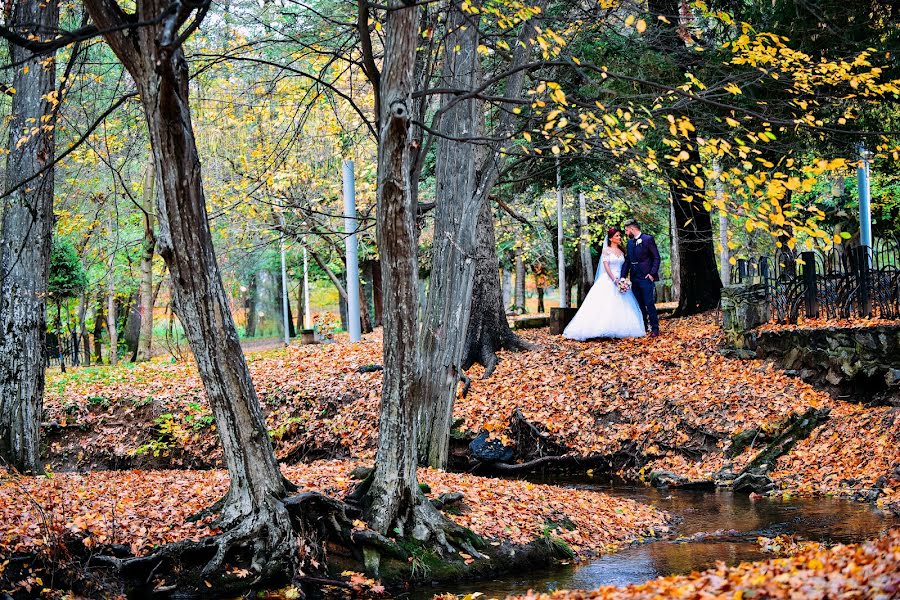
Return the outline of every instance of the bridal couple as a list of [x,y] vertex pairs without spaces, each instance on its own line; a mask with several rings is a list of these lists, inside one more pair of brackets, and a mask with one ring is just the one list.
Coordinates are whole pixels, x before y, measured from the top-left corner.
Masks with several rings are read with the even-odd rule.
[[613,226],[608,231],[594,283],[563,335],[567,338],[572,339],[643,337],[646,333],[648,321],[652,337],[659,336],[659,326],[655,303],[655,286],[660,265],[660,255],[653,236],[642,233],[639,225],[634,219],[626,223],[624,230],[629,239],[625,251],[621,246],[622,232]]

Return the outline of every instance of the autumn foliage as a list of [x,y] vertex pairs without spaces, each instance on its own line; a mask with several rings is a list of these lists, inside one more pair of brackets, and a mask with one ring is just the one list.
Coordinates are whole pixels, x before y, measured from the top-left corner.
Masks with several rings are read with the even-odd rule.
[[[840,402],[763,362],[728,358],[719,353],[720,333],[713,315],[669,321],[662,338],[576,343],[538,331],[525,334],[536,350],[523,353],[506,353],[492,378],[479,380],[480,366],[470,370],[473,382],[468,395],[457,400],[455,414],[470,437],[484,430],[506,443],[515,444],[511,418],[518,410],[565,452],[583,456],[631,455],[636,469],[623,475],[646,477],[654,470],[666,470],[695,481],[709,480],[722,469],[737,472],[755,456],[763,442],[752,443],[742,452],[730,457],[734,434],[755,430],[762,441],[788,416],[811,407],[831,409],[833,417],[779,462],[773,478],[785,491],[866,497],[890,506],[899,502],[896,443],[900,436],[900,420],[894,407],[870,408]],[[218,444],[198,376],[192,365],[154,362],[119,370],[93,369],[50,378],[46,408],[58,428],[50,433],[51,462],[59,466],[123,465],[130,466],[218,466]],[[376,332],[361,343],[295,347],[252,355],[250,365],[280,459],[290,462],[326,456],[370,460],[374,453],[381,374],[361,367],[380,363],[380,340]]]
[[[156,545],[189,539],[196,540],[214,533],[205,523],[187,523],[186,518],[208,506],[224,494],[228,485],[227,473],[220,470],[198,471],[180,470],[152,471],[129,470],[55,474],[49,477],[0,478],[0,555],[33,552],[67,539],[76,539],[89,549],[124,543],[136,555],[151,551]],[[463,492],[463,498],[447,516],[485,538],[499,543],[528,544],[550,531],[582,557],[609,551],[633,539],[662,535],[669,531],[668,515],[650,506],[592,491],[567,489],[512,480],[501,480],[422,469],[419,480],[430,487],[429,497],[436,498],[445,493]],[[343,497],[354,481],[349,477],[354,465],[343,461],[323,461],[283,468],[284,474],[304,491],[317,491],[336,497]]]

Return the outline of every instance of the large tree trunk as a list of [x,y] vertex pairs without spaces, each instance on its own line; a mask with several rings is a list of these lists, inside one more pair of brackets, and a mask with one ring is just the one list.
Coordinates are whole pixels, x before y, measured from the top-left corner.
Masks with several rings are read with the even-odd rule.
[[418,28],[419,10],[416,5],[406,6],[402,0],[391,0],[385,28],[385,59],[381,82],[376,231],[384,285],[384,373],[375,468],[368,494],[368,519],[370,527],[383,534],[393,533],[397,527],[401,537],[413,534],[417,518],[415,512],[422,499],[417,483],[416,420],[420,396],[416,392],[417,286],[416,236],[409,174],[410,106]]
[[[397,0],[390,0],[385,25],[384,69],[380,82],[380,103],[376,234],[381,261],[384,296],[384,369],[377,452],[374,472],[356,492],[362,495],[369,526],[380,533],[424,542],[432,539],[451,551],[449,540],[457,538],[461,528],[444,518],[422,493],[417,483],[417,419],[422,396],[417,393],[417,311],[416,209],[410,176],[411,105],[419,16],[418,4]],[[377,573],[379,556],[368,552],[366,559],[368,569]]]
[[136,19],[145,25],[135,29],[125,29],[130,21],[116,3],[105,0],[85,0],[85,5],[99,28],[138,86],[146,118],[161,192],[158,196],[159,252],[169,268],[178,315],[190,343],[222,443],[224,462],[230,475],[230,485],[221,506],[219,550],[206,568],[207,573],[219,570],[231,545],[248,545],[254,550],[253,569],[267,576],[292,564],[296,553],[295,538],[287,509],[282,502],[289,485],[280,473],[258,398],[243,354],[213,248],[201,176],[201,164],[191,123],[188,65],[178,38],[179,27],[193,15],[181,5],[164,0],[138,0]]
[[[685,316],[718,307],[722,285],[716,260],[711,214],[696,198],[698,191],[681,185],[684,179],[690,179],[683,171],[673,170],[668,175],[674,218],[680,278],[679,285],[679,304],[674,316]],[[671,54],[680,70],[690,72],[694,55],[686,50],[687,29],[682,19],[684,4],[681,0],[649,0],[648,11],[659,18],[654,19],[655,35],[652,42],[660,52]],[[692,165],[698,167],[702,165],[696,137],[692,135],[683,148],[691,157],[681,167]]]
[[[475,252],[477,220],[483,200],[476,193],[476,160],[475,145],[458,139],[479,136],[483,119],[481,103],[471,99],[462,101],[446,94],[442,99],[440,129],[443,135],[438,141],[436,161],[436,207],[432,265],[419,339],[419,355],[421,380],[419,394],[423,399],[420,423],[419,460],[435,468],[444,468],[447,462],[453,402],[461,372],[462,354],[469,317],[475,264],[470,258]],[[476,18],[451,8],[447,18],[441,86],[456,89],[474,89],[480,69],[477,48],[480,37]]]
[[151,165],[145,173],[143,196],[144,230],[142,246],[141,265],[141,277],[139,306],[140,316],[140,329],[136,360],[140,362],[150,360],[152,343],[154,298],[153,287],[153,274],[152,269],[156,243],[156,238],[154,230],[155,192],[155,167]]
[[475,258],[476,265],[472,304],[463,358],[463,368],[467,369],[475,363],[485,366],[484,378],[490,376],[495,368],[498,360],[496,353],[499,349],[516,350],[528,349],[528,345],[512,332],[509,326],[503,304],[499,276],[499,261],[496,251],[493,217],[491,208],[486,202],[481,208],[476,228],[477,242]]
[[[487,346],[497,342],[510,347],[524,347],[509,329],[503,304],[496,306],[500,294],[490,298],[490,310],[499,310],[499,321],[484,327],[495,315],[480,315],[483,306],[475,302],[477,294],[499,292],[497,284],[498,265],[489,197],[505,160],[498,142],[487,148],[467,142],[466,138],[478,139],[483,131],[484,116],[478,101],[448,97],[440,124],[441,131],[449,133],[440,138],[436,178],[439,193],[434,238],[435,254],[422,330],[422,360],[426,361],[421,393],[426,404],[421,421],[420,455],[434,468],[446,467],[451,419],[459,374],[477,360],[496,361],[495,345],[489,359],[484,359]],[[444,72],[447,84],[457,89],[476,89],[480,82],[477,22],[473,23],[473,16],[453,7],[448,17],[448,39],[457,43],[445,42]],[[503,94],[510,98],[520,97],[524,86],[524,69],[517,69],[528,59],[536,27],[532,20],[523,25],[512,59],[513,75],[507,79]],[[512,106],[505,106],[490,138],[503,139],[512,132]],[[485,266],[490,263],[494,287],[480,279],[478,274]],[[477,359],[473,360],[473,323],[479,335]],[[486,213],[490,232],[483,231],[483,217]],[[494,337],[495,328],[505,327],[505,332]],[[489,244],[489,257],[481,255],[486,250],[481,244]],[[485,370],[489,376],[493,365]],[[478,285],[489,285],[479,291]],[[472,170],[466,160],[476,166]]]
[[674,210],[680,267],[680,293],[678,307],[675,312],[675,316],[685,316],[716,308],[720,300],[722,286],[717,264],[713,236],[711,213],[700,202],[683,199],[693,193],[672,182],[670,186]]
[[[10,465],[23,472],[43,473],[39,452],[39,433],[47,360],[45,342],[45,300],[47,293],[53,216],[54,172],[51,165],[55,157],[54,122],[46,119],[53,114],[53,106],[47,99],[56,84],[55,62],[10,44],[9,60],[15,66],[12,85],[16,91],[12,99],[6,172],[6,190],[10,190],[3,203],[0,249],[0,400],[0,454]],[[45,0],[41,2],[14,2],[7,26],[27,38],[51,39],[55,34],[59,17],[58,0]]]

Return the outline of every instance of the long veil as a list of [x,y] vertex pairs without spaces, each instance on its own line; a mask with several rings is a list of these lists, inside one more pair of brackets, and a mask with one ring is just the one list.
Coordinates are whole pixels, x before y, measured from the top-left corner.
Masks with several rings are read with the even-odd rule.
[[609,252],[610,244],[610,238],[608,232],[604,237],[604,241],[599,262],[594,277],[595,284],[600,278],[603,274],[603,257]]

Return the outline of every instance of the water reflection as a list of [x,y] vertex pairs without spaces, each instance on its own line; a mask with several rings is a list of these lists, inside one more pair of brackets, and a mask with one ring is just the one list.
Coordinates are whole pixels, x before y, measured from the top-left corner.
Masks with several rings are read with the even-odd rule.
[[761,551],[756,540],[758,536],[794,535],[801,539],[833,543],[852,543],[875,537],[900,523],[879,513],[868,505],[827,498],[808,500],[752,500],[745,494],[736,494],[726,490],[659,490],[615,485],[590,485],[570,483],[573,488],[592,489],[654,505],[682,519],[669,539],[627,547],[616,554],[606,555],[586,564],[524,574],[511,574],[497,580],[431,587],[415,590],[409,596],[411,600],[423,600],[437,593],[448,592],[462,594],[479,591],[490,597],[503,597],[508,594],[561,589],[592,589],[604,585],[624,585],[643,582],[662,575],[684,574],[709,568],[721,560],[730,565],[770,557]]

